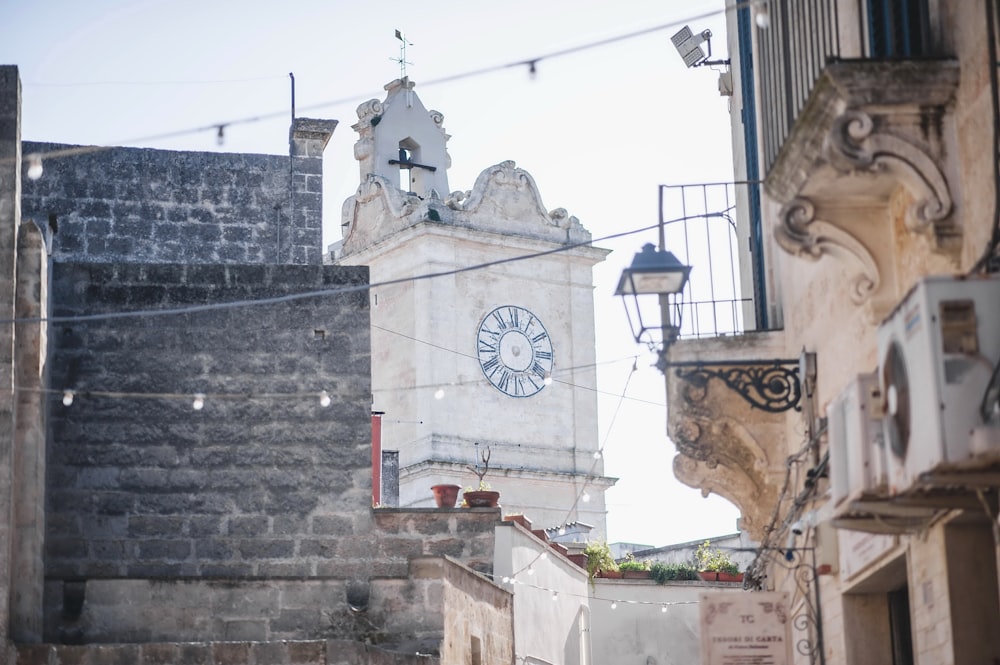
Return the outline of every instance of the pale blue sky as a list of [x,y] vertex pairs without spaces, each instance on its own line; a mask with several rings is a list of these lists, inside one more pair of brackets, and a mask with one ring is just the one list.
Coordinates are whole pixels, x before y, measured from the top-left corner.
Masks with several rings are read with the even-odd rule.
[[[340,120],[325,156],[324,243],[339,238],[341,204],[359,184],[358,164],[353,158],[355,107],[366,99],[383,96],[382,85],[399,76],[397,28],[410,40],[408,72],[424,105],[444,113],[452,165],[448,175],[452,191],[470,189],[481,169],[511,159],[534,176],[547,209],[564,207],[598,238],[657,222],[657,185],[732,180],[728,100],[717,93],[717,74],[708,68],[686,69],[669,40],[678,26],[566,56],[540,60],[533,78],[525,65],[430,86],[422,82],[542,56],[568,48],[679,21],[721,8],[723,2],[693,3],[680,0],[510,0],[500,3],[446,1],[369,3],[309,0],[284,2],[200,0],[8,0],[0,6],[0,63],[19,65],[23,86],[23,139],[85,144],[120,144],[176,149],[287,153],[289,72],[295,72],[297,115]],[[633,343],[619,301],[611,295],[620,272],[644,242],[655,241],[655,232],[597,244],[615,250],[595,271],[598,350],[599,371],[602,446],[606,444],[606,473],[622,479],[608,494],[610,540],[660,545],[734,532],[738,511],[728,502],[681,485],[672,475],[673,447],[665,436],[664,381],[647,354]],[[275,118],[227,127],[221,149],[212,130],[154,142],[135,139],[273,114]],[[726,53],[722,13],[690,22],[694,32],[712,28],[714,56]],[[635,354],[638,371],[628,380]],[[345,103],[311,108],[338,99]]]

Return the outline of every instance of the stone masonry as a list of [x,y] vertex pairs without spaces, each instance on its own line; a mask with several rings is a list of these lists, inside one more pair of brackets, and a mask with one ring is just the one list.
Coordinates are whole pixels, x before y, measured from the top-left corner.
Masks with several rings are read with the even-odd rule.
[[322,153],[337,121],[298,118],[290,133],[290,156],[174,151],[120,147],[94,150],[79,146],[24,142],[24,154],[68,154],[44,160],[44,178],[23,181],[23,217],[33,221],[48,232],[54,261],[213,264],[318,264],[322,262]]

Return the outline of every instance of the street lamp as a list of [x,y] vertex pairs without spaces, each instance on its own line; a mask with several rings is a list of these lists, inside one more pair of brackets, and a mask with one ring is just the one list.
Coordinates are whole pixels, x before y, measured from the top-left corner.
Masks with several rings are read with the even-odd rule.
[[[670,367],[678,379],[703,388],[710,379],[719,379],[755,408],[774,413],[800,409],[801,390],[799,359],[749,360],[702,360],[667,362],[667,351],[679,336],[683,304],[681,296],[686,286],[691,267],[683,264],[670,252],[648,243],[634,257],[632,264],[622,272],[615,295],[622,298],[635,342],[645,344],[659,355],[655,366],[665,374]],[[654,314],[648,311],[644,318],[640,296],[659,296],[659,311]]]
[[[633,335],[637,343],[645,343],[652,349],[659,347],[661,360],[665,357],[666,348],[676,340],[679,334],[681,319],[681,296],[687,283],[691,267],[680,262],[674,254],[664,249],[658,249],[648,242],[635,256],[630,266],[623,271],[615,293],[622,298]],[[660,309],[655,315],[648,313],[644,319],[642,312],[644,308],[640,302],[640,296],[658,296]],[[644,304],[651,299],[643,299]]]

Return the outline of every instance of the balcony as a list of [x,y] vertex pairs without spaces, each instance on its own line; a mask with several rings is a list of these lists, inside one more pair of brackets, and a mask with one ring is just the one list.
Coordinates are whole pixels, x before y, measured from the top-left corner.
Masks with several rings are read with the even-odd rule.
[[768,277],[760,211],[761,182],[742,182],[660,186],[660,217],[664,245],[692,270],[682,296],[670,302],[670,324],[679,326],[678,337],[665,352],[662,364],[666,377],[668,408],[668,431],[680,454],[674,459],[674,474],[685,484],[724,496],[742,509],[743,528],[757,539],[763,534],[784,478],[784,450],[775,444],[783,438],[786,411],[797,409],[801,394],[797,359],[786,359],[780,311],[768,294]]
[[[894,0],[794,0],[770,1],[771,29],[756,32],[760,94],[761,154],[766,172],[763,188],[777,210],[774,238],[783,252],[813,262],[830,255],[852,274],[851,295],[856,304],[865,308],[872,322],[882,319],[917,274],[958,270],[963,229],[955,214],[953,165],[947,161],[956,151],[954,104],[959,82],[958,61],[941,58],[933,43],[926,2]],[[893,258],[902,252],[920,258],[904,266]]]

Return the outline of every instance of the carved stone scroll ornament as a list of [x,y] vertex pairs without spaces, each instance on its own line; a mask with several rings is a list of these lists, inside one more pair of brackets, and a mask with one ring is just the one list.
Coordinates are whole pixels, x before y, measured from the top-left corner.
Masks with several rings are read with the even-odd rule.
[[934,158],[922,147],[897,134],[879,131],[871,116],[861,111],[849,110],[835,119],[824,143],[824,154],[831,165],[843,172],[862,170],[874,172],[891,171],[904,185],[916,200],[907,212],[906,223],[910,230],[920,232],[933,225],[938,233],[950,231],[950,224],[944,223],[951,215],[953,204],[946,177]]
[[847,258],[853,262],[855,269],[850,285],[850,297],[855,304],[863,304],[879,286],[881,279],[875,258],[862,242],[849,233],[831,223],[815,218],[815,206],[806,198],[796,198],[784,205],[779,214],[780,219],[775,231],[775,238],[780,247],[793,256],[814,260],[819,260],[825,253],[840,258]]

